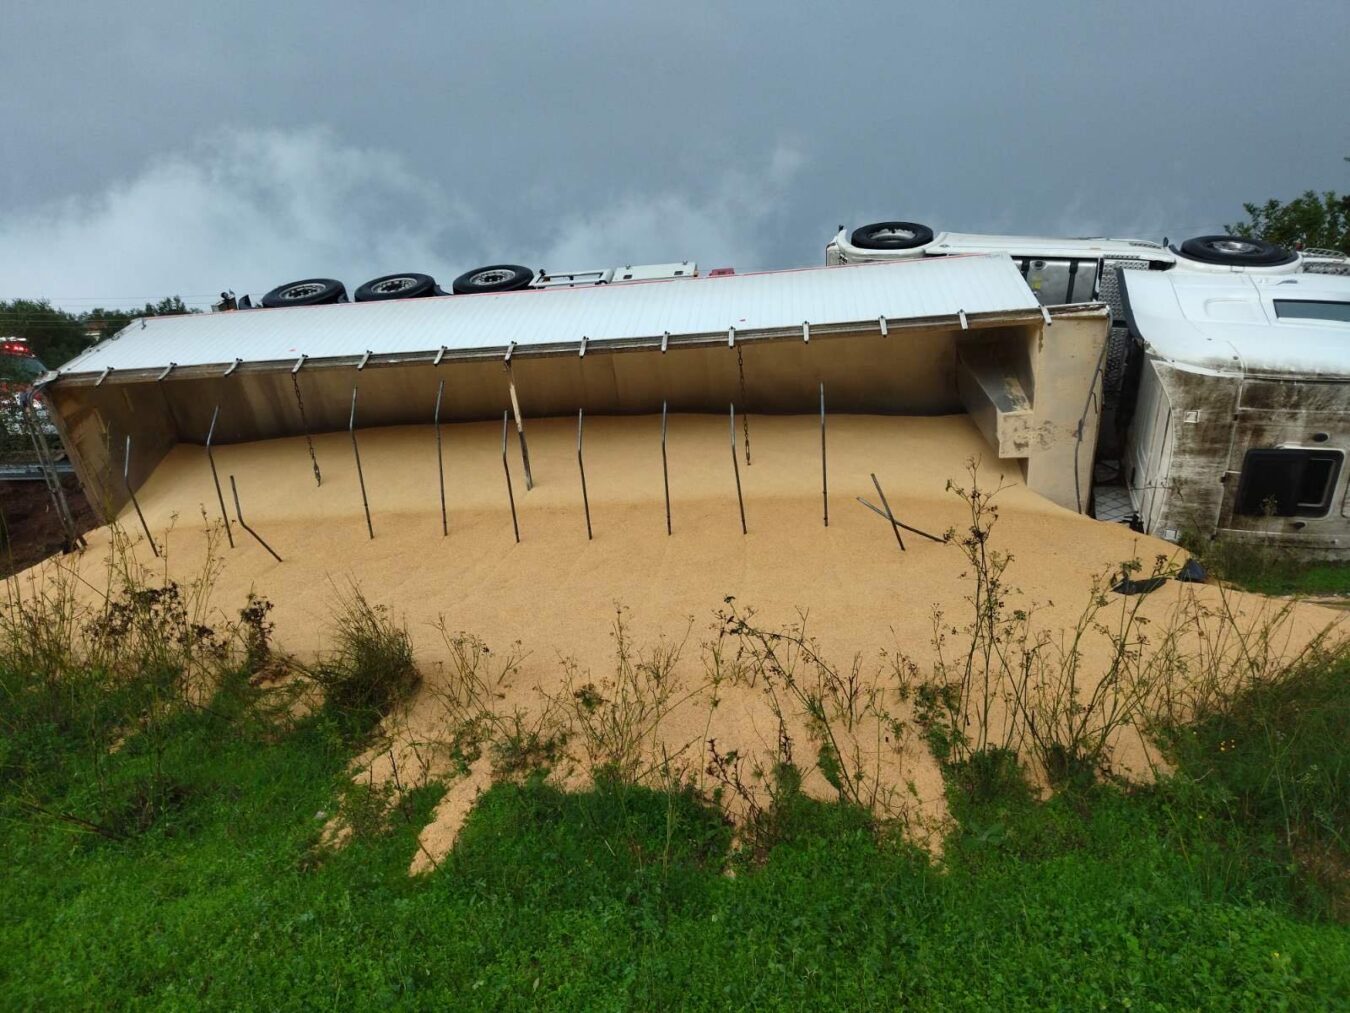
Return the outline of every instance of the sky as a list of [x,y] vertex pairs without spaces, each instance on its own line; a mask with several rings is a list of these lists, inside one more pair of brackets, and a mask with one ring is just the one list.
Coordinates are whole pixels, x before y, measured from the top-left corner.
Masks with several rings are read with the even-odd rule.
[[715,3],[372,3],[4,0],[0,16],[0,298],[45,298],[68,309],[135,304],[175,294],[200,307],[223,288],[256,295],[293,278],[331,275],[354,287],[386,272],[424,271],[445,285],[473,266],[505,261],[557,271],[674,260],[745,270],[818,264],[836,227],[899,218],[953,231],[1185,238],[1242,219],[1242,202],[1291,197],[1308,188],[1350,190],[1350,3],[1232,0],[1047,2]]

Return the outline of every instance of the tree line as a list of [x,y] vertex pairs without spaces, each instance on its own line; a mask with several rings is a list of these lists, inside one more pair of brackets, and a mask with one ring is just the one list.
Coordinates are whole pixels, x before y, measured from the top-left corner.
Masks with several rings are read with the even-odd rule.
[[49,367],[55,368],[82,352],[93,342],[116,333],[138,317],[185,314],[199,311],[188,308],[179,296],[171,296],[154,303],[147,302],[142,308],[118,309],[97,308],[76,313],[53,307],[48,300],[15,299],[10,301],[0,300],[0,337],[18,337],[26,339],[34,353]]

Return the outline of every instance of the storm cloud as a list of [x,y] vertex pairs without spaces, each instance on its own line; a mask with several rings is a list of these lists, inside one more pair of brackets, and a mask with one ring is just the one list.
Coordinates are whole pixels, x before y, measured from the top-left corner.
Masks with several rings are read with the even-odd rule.
[[1343,103],[1350,86],[1350,5],[1339,3],[940,4],[864,3],[800,6],[761,2],[622,7],[576,0],[566,5],[177,4],[142,1],[117,5],[10,2],[1,13],[0,112],[7,156],[0,163],[0,298],[44,296],[73,309],[179,295],[200,306],[222,288],[258,293],[290,278],[324,273],[355,285],[380,273],[421,269],[445,282],[474,265],[503,260],[556,269],[684,259],[745,269],[818,263],[836,225],[901,216],[954,230],[1136,235],[1158,239],[1215,230],[1241,217],[1241,203],[1316,188],[1350,189],[1350,134]]

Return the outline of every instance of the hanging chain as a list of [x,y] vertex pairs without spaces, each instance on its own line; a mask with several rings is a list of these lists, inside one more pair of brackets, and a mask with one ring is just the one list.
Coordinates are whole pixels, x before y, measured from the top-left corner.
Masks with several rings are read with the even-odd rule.
[[738,346],[737,350],[740,393],[742,404],[742,413],[744,437],[745,456],[747,467],[751,464],[750,436],[749,423],[749,413],[746,389],[746,384],[742,348]]
[[296,372],[292,372],[291,376],[296,400],[311,459],[313,470],[317,485],[321,486],[321,474],[306,418],[305,411],[298,382],[298,376]]

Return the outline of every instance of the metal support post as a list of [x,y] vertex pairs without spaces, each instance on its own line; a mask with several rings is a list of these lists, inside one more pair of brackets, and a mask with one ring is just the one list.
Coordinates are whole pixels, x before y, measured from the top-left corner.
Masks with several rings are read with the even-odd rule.
[[508,365],[508,380],[510,401],[519,439],[527,491],[533,488],[532,472],[526,439],[523,424],[523,419],[513,378]]
[[667,451],[667,402],[663,400],[661,435],[661,448],[667,532],[668,536],[672,534],[672,530]]
[[231,473],[229,479],[236,511],[236,518],[240,526],[247,532],[279,563],[283,562],[282,557],[280,557],[260,535],[249,526],[242,516],[236,482],[234,477]]
[[871,478],[882,502],[885,511],[885,515],[890,522],[901,551],[905,551],[905,546],[901,537],[899,524],[895,519],[893,514],[879,483],[874,473],[872,473]]
[[588,540],[592,540],[593,538],[583,457],[583,442],[584,410],[579,410],[578,415],[577,448],[577,455],[585,515]]
[[741,523],[743,535],[748,534],[748,530],[746,522],[736,445],[736,438],[734,402],[730,406],[730,442]]
[[358,386],[354,384],[349,425],[349,432],[352,443],[361,494],[369,538],[373,540],[373,529],[364,480],[358,444],[355,434],[355,427]]
[[443,536],[448,536],[448,526],[445,489],[440,413],[444,384],[443,378],[439,383],[435,406],[434,419],[435,428],[441,515],[442,515]]
[[129,480],[129,467],[131,448],[131,438],[128,434],[125,443],[123,480],[126,490],[132,502],[145,534],[155,557],[159,557],[158,549],[149,529]]
[[205,447],[212,476],[220,507],[229,545],[231,549],[235,547],[230,524],[225,505],[212,450],[213,438],[219,412],[219,403],[214,408],[210,427],[206,438]]
[[820,385],[820,427],[821,449],[823,511],[824,526],[828,528],[829,523],[827,467],[825,398],[823,381]]
[[502,447],[502,458],[515,537],[515,542],[520,543],[520,536],[507,453],[509,418],[509,412],[504,411],[503,416]]

